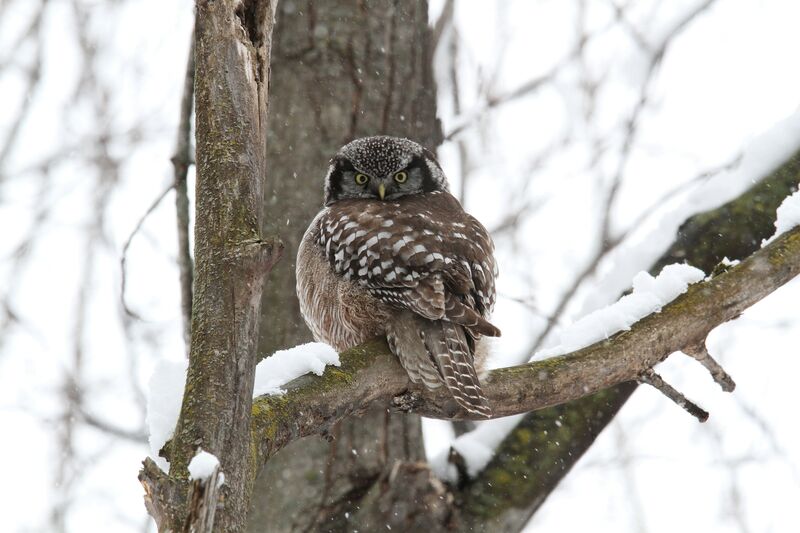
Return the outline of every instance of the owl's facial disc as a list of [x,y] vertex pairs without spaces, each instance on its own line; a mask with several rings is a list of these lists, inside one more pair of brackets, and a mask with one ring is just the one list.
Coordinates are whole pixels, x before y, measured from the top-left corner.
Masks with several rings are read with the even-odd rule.
[[448,190],[446,179],[433,155],[418,144],[406,139],[382,136],[357,139],[346,145],[332,158],[325,184],[325,205],[330,205],[338,200],[353,199],[395,200],[404,196],[440,190]]
[[376,198],[380,200],[385,200],[387,195],[392,193],[393,189],[391,178],[381,178],[371,179],[368,185],[366,185],[367,191],[365,191],[369,197]]

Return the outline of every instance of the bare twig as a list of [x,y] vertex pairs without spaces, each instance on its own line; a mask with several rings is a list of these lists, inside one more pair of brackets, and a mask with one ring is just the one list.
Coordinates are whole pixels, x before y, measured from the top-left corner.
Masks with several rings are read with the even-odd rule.
[[436,51],[441,40],[441,38],[445,30],[452,27],[455,8],[455,0],[446,0],[441,14],[436,21],[433,26],[431,50]]
[[171,184],[161,192],[154,200],[145,212],[140,218],[132,231],[124,243],[120,259],[121,277],[121,290],[120,295],[122,306],[126,314],[138,320],[143,320],[140,316],[128,307],[126,299],[127,273],[126,267],[128,250],[131,244],[133,239],[138,233],[146,220],[153,211],[157,208],[160,203],[173,188],[175,184]]
[[[35,8],[34,14],[30,24],[26,31],[21,35],[18,46],[25,40],[30,39],[35,41],[35,55],[32,63],[27,69],[24,83],[27,84],[23,93],[27,96],[20,102],[3,143],[0,147],[0,184],[5,178],[4,168],[7,160],[16,144],[23,123],[35,99],[36,90],[40,82],[43,53],[42,30],[42,21],[45,10],[45,2],[42,0],[39,7]],[[1,64],[0,71],[4,70]]]
[[638,381],[649,385],[658,390],[701,422],[706,422],[710,414],[689,400],[681,393],[664,381],[662,377],[651,368],[645,371],[639,376]]
[[710,373],[715,382],[717,382],[725,392],[732,392],[735,388],[735,383],[731,377],[716,360],[711,357],[704,342],[698,345],[685,348],[683,352],[700,362]]
[[114,425],[107,421],[99,418],[83,409],[79,410],[78,414],[83,422],[107,434],[140,444],[147,443],[148,439],[148,435],[144,432],[127,430]]

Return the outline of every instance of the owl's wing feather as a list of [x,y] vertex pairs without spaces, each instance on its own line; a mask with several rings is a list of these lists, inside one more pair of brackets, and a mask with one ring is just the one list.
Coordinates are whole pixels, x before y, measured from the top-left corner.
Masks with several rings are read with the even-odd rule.
[[487,320],[495,301],[494,279],[496,274],[492,242],[485,228],[463,210],[455,198],[445,191],[407,196],[397,201],[347,200],[334,203],[319,220],[319,242],[335,272],[362,285],[374,296],[394,306],[407,309],[422,317],[432,320],[444,320],[464,326],[474,335],[498,336],[501,332]]

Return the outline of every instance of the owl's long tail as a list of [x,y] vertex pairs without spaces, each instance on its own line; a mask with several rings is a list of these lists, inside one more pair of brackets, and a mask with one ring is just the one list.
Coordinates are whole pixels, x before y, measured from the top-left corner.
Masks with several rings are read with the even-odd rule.
[[435,389],[444,384],[458,404],[469,412],[487,418],[491,417],[491,409],[481,387],[475,367],[473,348],[468,340],[468,334],[462,325],[442,320],[429,320],[407,311],[387,325],[387,339],[391,350],[399,359],[412,381],[416,383],[423,382],[428,389]]

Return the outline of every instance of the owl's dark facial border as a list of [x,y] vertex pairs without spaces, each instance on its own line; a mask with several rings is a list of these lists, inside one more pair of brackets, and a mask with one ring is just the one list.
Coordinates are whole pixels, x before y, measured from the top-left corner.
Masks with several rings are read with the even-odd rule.
[[[354,166],[350,160],[343,156],[338,155],[331,160],[331,166],[326,185],[325,205],[329,205],[339,200],[355,198],[376,198],[375,194],[367,187],[358,186],[352,183],[356,172],[366,172]],[[393,200],[408,195],[442,190],[442,185],[432,174],[427,158],[423,155],[414,155],[406,167],[397,171],[403,170],[409,174],[410,178],[407,184],[399,185],[388,180],[387,187],[386,200]],[[382,179],[382,176],[370,176],[371,179]],[[433,159],[433,163],[438,167],[438,163]]]
[[440,185],[435,181],[425,160],[422,156],[414,156],[407,169],[417,168],[421,171],[422,179],[422,192],[433,192],[441,189]]
[[333,168],[328,178],[328,183],[326,189],[325,205],[329,205],[343,197],[343,181],[345,173],[354,173],[356,170],[350,161],[340,156],[337,156],[330,161]]

